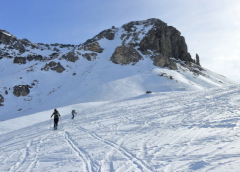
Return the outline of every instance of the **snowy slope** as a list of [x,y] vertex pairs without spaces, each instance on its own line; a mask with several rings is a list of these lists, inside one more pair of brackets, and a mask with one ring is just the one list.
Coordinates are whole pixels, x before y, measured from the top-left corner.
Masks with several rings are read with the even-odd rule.
[[[1,59],[0,68],[0,82],[1,86],[0,90],[0,94],[4,95],[4,91],[10,87],[9,94],[3,97],[5,98],[4,107],[0,107],[1,109],[0,120],[5,120],[59,107],[78,103],[98,101],[107,101],[124,99],[144,94],[148,90],[155,92],[194,90],[200,90],[210,88],[219,87],[235,83],[221,76],[213,73],[207,70],[201,71],[204,75],[198,75],[187,68],[179,64],[179,70],[175,71],[167,68],[162,68],[154,66],[148,57],[134,65],[117,65],[109,61],[109,56],[113,53],[113,49],[108,50],[107,48],[104,53],[99,54],[99,59],[92,61],[88,61],[84,58],[81,58],[74,63],[63,60],[53,60],[60,63],[68,70],[60,74],[54,71],[41,71],[41,69],[46,63],[33,61],[26,64],[18,65],[10,68],[8,67],[13,65],[11,59]],[[15,97],[12,93],[12,88],[16,85],[30,85],[34,82],[36,86],[33,87],[29,95],[25,97]],[[76,75],[71,75],[76,72]],[[169,78],[172,76],[172,80]]]
[[[60,74],[53,71],[41,71],[40,69],[44,64],[40,62],[36,66],[34,62],[28,63],[28,65],[32,66],[33,71],[27,72],[30,69],[25,65],[19,65],[9,70],[8,66],[10,66],[12,62],[8,59],[2,59],[0,64],[1,68],[0,78],[1,88],[1,94],[4,95],[4,90],[7,88],[12,88],[16,85],[36,83],[36,85],[29,91],[31,91],[29,95],[25,97],[15,97],[10,90],[8,95],[4,96],[5,100],[4,105],[1,109],[0,120],[5,120],[17,117],[68,105],[79,103],[99,101],[108,101],[125,99],[144,94],[148,90],[155,92],[178,91],[186,90],[190,91],[223,86],[234,83],[219,75],[212,73],[208,70],[202,71],[207,76],[196,75],[188,69],[183,67],[176,71],[170,70],[167,68],[160,68],[153,65],[151,59],[146,59],[141,61],[134,66],[130,65],[123,66],[114,64],[108,60],[98,60],[89,62],[84,59],[80,59],[78,62],[72,63],[61,61],[65,66],[69,65],[68,71]],[[173,79],[169,79],[171,75]],[[37,79],[37,83],[33,81]],[[71,75],[76,72],[76,75]]]
[[[11,120],[0,122],[1,129],[0,142],[0,171],[86,171],[99,172],[107,171],[111,172],[144,171],[162,171],[166,172],[179,171],[215,171],[219,172],[224,171],[240,171],[239,159],[240,151],[239,129],[240,97],[240,85],[233,85],[224,87],[198,91],[179,92],[168,92],[145,94],[126,100],[107,102],[103,102],[100,104],[78,104],[59,108],[60,115],[62,115],[59,126],[59,130],[55,131],[49,129],[50,125],[50,112],[43,112]],[[70,119],[70,112],[74,107],[78,113],[75,120]],[[27,122],[29,123],[24,126],[17,126]],[[15,129],[19,130],[11,131]]]
[[[182,91],[194,91],[212,88],[217,88],[233,84],[235,83],[220,75],[216,74],[193,63],[192,67],[188,67],[184,61],[177,60],[178,70],[171,70],[167,67],[163,68],[159,67],[153,65],[153,60],[148,55],[144,55],[137,49],[140,47],[134,47],[137,52],[144,58],[138,62],[125,65],[116,64],[109,60],[117,47],[129,43],[136,44],[147,34],[149,30],[155,27],[151,22],[156,20],[139,21],[137,25],[133,25],[133,30],[127,31],[122,27],[117,27],[110,29],[114,34],[114,39],[109,40],[100,34],[91,39],[89,45],[93,42],[98,42],[99,46],[103,49],[103,53],[93,52],[98,55],[89,61],[82,54],[94,53],[84,47],[86,43],[77,45],[48,44],[35,44],[25,39],[20,40],[3,30],[4,35],[10,35],[12,40],[16,40],[11,46],[0,42],[0,93],[4,98],[4,106],[0,106],[0,121],[11,119],[57,108],[79,103],[112,101],[128,99],[134,97],[143,95],[146,91],[159,92]],[[13,87],[17,85],[30,85],[35,84],[30,90],[30,94],[24,97],[16,97],[13,93]],[[49,61],[59,62],[66,70],[61,73],[51,70],[47,71],[41,70]],[[74,62],[64,59],[62,55],[69,53],[72,52],[80,58]],[[26,59],[27,64],[13,64],[13,58],[19,56]],[[26,58],[30,55],[41,55],[44,59],[30,61]],[[20,55],[20,51],[13,47],[20,47],[23,46],[25,52]],[[3,55],[5,53],[11,55],[11,58]],[[4,95],[7,89],[9,95]],[[50,56],[55,53],[59,56]],[[153,54],[150,50],[148,51]],[[150,23],[145,22],[150,21]]]

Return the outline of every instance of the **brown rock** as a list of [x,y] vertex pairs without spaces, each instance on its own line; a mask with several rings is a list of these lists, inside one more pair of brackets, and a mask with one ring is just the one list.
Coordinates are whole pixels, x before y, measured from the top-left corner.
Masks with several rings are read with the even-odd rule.
[[29,86],[27,85],[16,85],[18,86],[14,86],[13,89],[13,94],[18,97],[21,96],[26,96],[30,93]]
[[97,56],[97,54],[95,53],[86,53],[81,55],[89,61],[95,60]]
[[4,102],[4,98],[0,93],[0,103]]
[[200,64],[200,60],[198,54],[196,54],[196,64],[200,66],[202,66]]
[[22,64],[26,64],[26,57],[15,57],[13,63]]
[[[186,43],[184,38],[179,31],[175,28],[171,26],[167,26],[167,24],[157,19],[150,19],[144,22],[146,23],[150,23],[154,25],[152,29],[148,31],[148,32],[144,38],[140,41],[140,46],[139,51],[140,49],[143,53],[149,50],[153,51],[153,53],[160,53],[165,56],[169,57],[173,57],[176,59],[180,59],[184,61],[188,61],[192,62],[193,61],[190,54],[188,52]],[[134,29],[134,21],[133,23],[129,22],[125,27],[125,30],[129,31]]]
[[25,52],[25,48],[24,47],[20,42],[17,42],[13,45],[15,49],[19,51],[20,55],[21,54]]
[[177,66],[176,62],[174,60],[170,59],[168,66],[171,70],[177,70],[178,69]]
[[70,51],[70,52],[62,56],[62,58],[63,58],[68,61],[74,62],[78,60],[80,58],[73,52],[75,51]]
[[135,49],[131,47],[120,46],[116,48],[113,54],[110,59],[113,63],[120,64],[124,64],[124,65],[132,63],[135,63],[144,58],[135,50]]
[[164,54],[156,54],[158,55],[154,55],[150,57],[153,61],[153,63],[155,66],[162,67],[166,67],[167,66],[169,62],[169,58],[168,57],[163,55]]
[[50,64],[46,63],[45,67],[40,70],[43,70],[48,71],[49,69],[54,70],[59,73],[62,73],[65,69],[60,63],[60,62],[57,63],[53,61],[49,62],[49,63]]
[[53,53],[49,55],[51,60],[52,59],[58,58],[59,54],[60,53]]
[[160,52],[160,48],[158,38],[156,36],[154,29],[151,29],[147,34],[141,41],[140,43],[140,47],[139,49],[143,52],[147,52],[147,50],[151,50],[157,52],[155,53],[159,53]]
[[6,31],[2,30],[0,30],[0,41],[4,44],[8,45],[13,42],[17,40],[17,38],[11,35]]
[[186,61],[185,64],[189,67],[191,67],[191,63],[188,61]]
[[42,61],[43,58],[42,55],[28,55],[27,57],[28,61],[37,60],[38,61]]
[[102,53],[103,52],[103,48],[101,48],[98,42],[93,42],[95,43],[88,44],[83,46],[79,48],[79,50],[92,51],[99,53]]

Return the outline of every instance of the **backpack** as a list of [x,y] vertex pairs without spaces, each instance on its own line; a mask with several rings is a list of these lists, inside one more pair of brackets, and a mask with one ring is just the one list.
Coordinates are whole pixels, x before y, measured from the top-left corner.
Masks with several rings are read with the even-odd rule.
[[59,113],[60,112],[56,111],[54,113],[54,118],[58,118],[59,117]]

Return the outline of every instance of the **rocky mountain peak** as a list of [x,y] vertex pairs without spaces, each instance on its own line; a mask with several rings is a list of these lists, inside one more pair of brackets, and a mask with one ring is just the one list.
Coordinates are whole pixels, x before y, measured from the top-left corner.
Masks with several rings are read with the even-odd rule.
[[65,59],[66,61],[75,62],[80,59],[84,58],[90,61],[97,59],[99,54],[104,52],[107,47],[99,42],[103,40],[110,41],[110,44],[120,39],[121,44],[116,44],[115,48],[112,52],[112,55],[107,58],[114,63],[125,65],[132,63],[136,64],[140,60],[144,60],[144,58],[149,58],[153,60],[153,64],[160,67],[168,67],[171,69],[177,69],[174,59],[184,61],[189,67],[193,63],[200,65],[199,61],[199,56],[197,55],[195,60],[192,59],[186,44],[185,39],[177,29],[160,20],[155,18],[139,21],[132,21],[123,25],[120,27],[112,27],[109,29],[104,30],[90,39],[89,39],[82,44],[76,45],[54,43],[56,44],[47,44],[39,43],[35,44],[26,39],[19,39],[8,32],[4,30],[0,30],[0,44],[4,44],[0,48],[0,59],[5,57],[8,58],[14,58],[14,64],[25,64],[29,61],[35,60],[39,61],[43,61],[57,59]]

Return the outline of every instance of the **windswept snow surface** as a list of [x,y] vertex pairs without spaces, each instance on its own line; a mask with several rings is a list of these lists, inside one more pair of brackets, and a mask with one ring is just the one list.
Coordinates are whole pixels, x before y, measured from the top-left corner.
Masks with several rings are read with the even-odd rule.
[[[229,86],[200,91],[176,92],[172,92],[145,94],[130,99],[93,105],[83,109],[83,105],[79,104],[72,106],[59,108],[59,110],[62,115],[57,132],[51,129],[49,119],[30,125],[34,118],[29,119],[29,126],[10,132],[17,124],[22,124],[28,120],[28,116],[17,118],[17,121],[11,120],[0,122],[3,131],[0,137],[0,171],[50,171],[111,172],[125,172],[129,171],[137,172],[162,171],[166,172],[179,171],[214,171],[218,172],[225,171],[240,171],[240,127],[240,120],[239,116],[240,110],[240,85]],[[70,112],[74,107],[78,113],[75,119],[71,120]],[[89,106],[85,103],[85,107]]]

